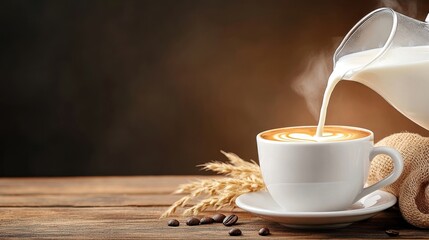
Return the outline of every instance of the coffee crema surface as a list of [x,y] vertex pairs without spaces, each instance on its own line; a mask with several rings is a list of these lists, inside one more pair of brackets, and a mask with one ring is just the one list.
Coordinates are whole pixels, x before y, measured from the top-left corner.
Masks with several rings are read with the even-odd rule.
[[315,126],[313,127],[291,127],[275,129],[264,132],[260,135],[264,139],[282,142],[333,142],[344,141],[362,138],[369,136],[372,133],[354,128],[334,126],[325,126],[323,130],[323,137],[316,136],[317,127]]

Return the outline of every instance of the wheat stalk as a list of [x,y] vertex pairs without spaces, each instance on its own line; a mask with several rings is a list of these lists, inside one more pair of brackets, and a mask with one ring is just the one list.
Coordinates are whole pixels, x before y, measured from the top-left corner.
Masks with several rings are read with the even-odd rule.
[[252,160],[249,162],[242,159],[235,154],[221,151],[228,159],[229,163],[214,161],[199,165],[203,170],[210,171],[225,175],[225,178],[217,179],[202,179],[189,183],[180,185],[174,194],[187,194],[171,205],[161,216],[162,219],[175,213],[178,208],[185,208],[191,200],[202,197],[203,199],[183,212],[183,215],[196,215],[209,208],[219,209],[226,207],[235,207],[235,199],[242,194],[261,190],[265,188],[260,169],[257,163]]

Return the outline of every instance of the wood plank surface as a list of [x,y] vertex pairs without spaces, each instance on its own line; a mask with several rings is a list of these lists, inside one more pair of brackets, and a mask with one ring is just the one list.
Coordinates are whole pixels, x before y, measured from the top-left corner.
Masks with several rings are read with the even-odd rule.
[[70,194],[138,194],[171,193],[176,188],[178,184],[186,183],[206,176],[164,176],[160,177],[156,176],[129,176],[125,177],[73,177],[51,178],[4,178],[0,179],[0,195],[10,194],[14,194],[18,195],[23,194],[59,194],[63,195]]
[[[147,177],[85,177],[63,178],[8,178],[0,179],[0,239],[56,239],[60,238],[69,239],[235,239],[228,235],[229,228],[219,224],[192,226],[185,226],[185,217],[175,216],[182,224],[178,227],[167,227],[167,219],[159,219],[160,214],[173,202],[181,196],[169,194],[180,184],[196,178],[205,178],[197,176],[149,176]],[[233,210],[239,217],[239,224],[235,226],[241,229],[243,233],[238,239],[305,239],[385,239],[392,238],[385,234],[385,229],[395,229],[400,231],[400,236],[396,238],[417,239],[429,239],[429,231],[415,228],[404,221],[397,209],[391,208],[366,221],[359,222],[345,228],[333,230],[315,231],[295,230],[284,227],[276,223],[267,221],[238,209]],[[257,231],[264,226],[270,228],[272,234],[268,237],[257,236]],[[208,211],[201,215],[211,216],[216,212]],[[221,210],[225,214],[231,214],[229,210]]]

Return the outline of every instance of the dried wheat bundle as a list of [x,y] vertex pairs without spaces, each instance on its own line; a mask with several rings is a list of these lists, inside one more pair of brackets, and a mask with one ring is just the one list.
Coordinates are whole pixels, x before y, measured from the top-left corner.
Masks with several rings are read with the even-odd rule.
[[228,163],[213,161],[199,166],[204,170],[216,172],[216,173],[225,175],[225,178],[215,179],[204,179],[189,183],[180,185],[174,193],[177,194],[188,194],[171,205],[161,216],[161,218],[167,217],[173,214],[180,207],[185,208],[189,201],[195,199],[202,198],[202,200],[184,211],[182,215],[196,215],[209,208],[219,209],[227,206],[235,207],[235,199],[240,195],[245,193],[258,191],[265,188],[258,164],[252,160],[249,162],[242,159],[233,153],[228,153],[221,151],[228,159]]

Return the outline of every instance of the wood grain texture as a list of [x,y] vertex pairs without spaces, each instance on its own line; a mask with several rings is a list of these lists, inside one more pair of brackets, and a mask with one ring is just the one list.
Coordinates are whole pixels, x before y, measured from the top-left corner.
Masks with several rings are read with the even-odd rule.
[[149,194],[170,193],[180,184],[194,180],[204,176],[164,176],[160,177],[154,176],[129,176],[127,177],[78,177],[48,178],[6,178],[0,179],[0,194],[59,194],[63,195],[70,194]]
[[[0,179],[0,239],[7,239],[56,239],[60,238],[71,239],[235,239],[227,234],[229,229],[221,224],[203,225],[190,227],[185,225],[186,217],[176,216],[182,225],[175,228],[166,226],[168,219],[159,219],[160,214],[165,210],[167,206],[180,197],[169,194],[179,184],[198,177],[198,176],[150,176],[146,177],[105,177],[61,178],[40,178]],[[389,209],[368,220],[356,223],[346,228],[326,231],[308,231],[288,229],[276,223],[267,221],[238,209],[233,212],[239,216],[239,224],[235,226],[240,228],[244,234],[239,239],[253,239],[257,238],[276,239],[284,238],[293,239],[390,239],[385,233],[385,229],[396,229],[400,231],[400,238],[417,239],[429,238],[429,231],[415,228],[405,222],[400,215],[397,209]],[[256,232],[262,227],[269,227],[272,233],[269,237],[259,237]],[[203,215],[211,216],[215,213],[207,210]],[[223,214],[230,214],[229,210],[223,210]]]

